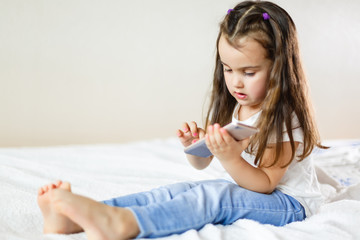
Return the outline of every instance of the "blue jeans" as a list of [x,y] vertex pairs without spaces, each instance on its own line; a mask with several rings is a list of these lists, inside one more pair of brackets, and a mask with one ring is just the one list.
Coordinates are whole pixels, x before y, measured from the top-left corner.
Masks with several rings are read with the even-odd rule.
[[187,182],[174,184],[162,187],[149,191],[103,201],[103,203],[111,206],[124,207],[132,211],[137,221],[140,231],[138,238],[148,237],[152,238],[165,236],[177,233],[182,233],[191,229],[200,229],[205,225],[209,223],[227,225],[244,218],[254,220],[264,224],[271,224],[277,226],[282,226],[291,222],[305,219],[305,211],[301,204],[293,198],[277,190],[270,194],[262,194],[245,189],[233,183],[226,180],[219,179],[194,182]]

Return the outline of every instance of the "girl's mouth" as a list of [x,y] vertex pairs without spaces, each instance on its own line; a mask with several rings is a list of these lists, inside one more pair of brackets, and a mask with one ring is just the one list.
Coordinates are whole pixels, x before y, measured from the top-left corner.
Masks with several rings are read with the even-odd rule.
[[242,93],[236,92],[235,93],[236,97],[242,100],[246,98],[247,96],[247,95]]

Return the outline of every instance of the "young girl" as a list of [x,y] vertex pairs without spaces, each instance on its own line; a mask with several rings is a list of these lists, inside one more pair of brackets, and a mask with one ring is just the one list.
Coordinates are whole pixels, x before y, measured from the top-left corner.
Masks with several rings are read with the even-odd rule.
[[[39,189],[38,203],[43,213],[45,233],[72,233],[85,231],[89,240],[110,239],[125,239],[137,237],[158,237],[184,232],[190,229],[200,229],[207,223],[228,225],[242,218],[251,219],[266,224],[281,226],[296,221],[301,221],[316,212],[321,202],[321,196],[311,160],[309,156],[315,146],[321,147],[317,130],[311,113],[306,82],[300,61],[295,25],[285,10],[270,2],[246,1],[229,10],[221,24],[217,42],[217,52],[211,100],[207,116],[206,131],[198,127],[195,122],[185,123],[177,133],[181,142],[185,147],[205,136],[207,145],[214,156],[207,158],[186,155],[192,166],[198,169],[206,168],[213,161],[219,161],[229,175],[225,179],[180,183],[162,187],[151,191],[112,199],[100,203],[72,193],[69,183],[59,182],[45,186]],[[248,139],[236,141],[221,127],[231,121],[241,122],[258,127],[260,132]]]

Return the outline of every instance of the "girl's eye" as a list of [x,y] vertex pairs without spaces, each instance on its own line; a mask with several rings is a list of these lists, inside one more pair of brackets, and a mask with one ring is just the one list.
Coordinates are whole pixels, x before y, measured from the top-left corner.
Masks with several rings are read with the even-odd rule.
[[233,70],[224,68],[224,71],[227,72],[231,72]]
[[247,76],[254,76],[255,74],[255,72],[244,72],[244,75]]

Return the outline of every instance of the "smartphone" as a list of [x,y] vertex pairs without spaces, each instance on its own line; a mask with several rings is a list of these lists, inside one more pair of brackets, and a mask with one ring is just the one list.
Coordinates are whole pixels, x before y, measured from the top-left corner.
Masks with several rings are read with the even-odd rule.
[[[241,140],[247,138],[256,133],[259,131],[257,128],[245,124],[233,122],[231,122],[224,127],[232,137],[233,137],[237,140]],[[208,157],[212,155],[210,151],[207,147],[205,140],[205,138],[202,138],[202,139],[192,144],[184,149],[185,153],[201,157]]]

